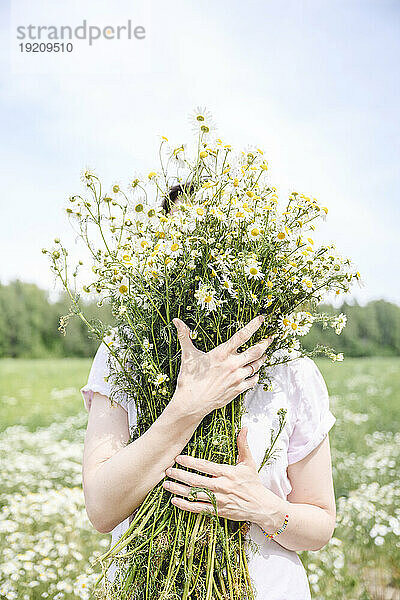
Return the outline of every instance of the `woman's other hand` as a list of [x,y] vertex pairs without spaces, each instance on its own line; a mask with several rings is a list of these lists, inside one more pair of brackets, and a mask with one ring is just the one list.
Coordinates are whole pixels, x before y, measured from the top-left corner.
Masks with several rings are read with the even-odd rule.
[[205,415],[216,409],[226,405],[241,393],[253,387],[258,382],[259,376],[258,370],[266,360],[265,352],[272,340],[268,338],[252,346],[241,353],[237,352],[238,348],[248,341],[259,328],[264,320],[264,316],[257,316],[248,323],[225,342],[208,352],[203,352],[195,347],[190,337],[190,329],[180,318],[172,319],[177,331],[182,352],[181,359],[181,365],[174,397],[174,402],[187,402],[189,410]]
[[250,450],[247,439],[247,428],[242,428],[237,437],[238,455],[237,465],[221,464],[187,455],[178,455],[175,460],[178,464],[207,474],[207,476],[177,468],[170,468],[166,469],[166,475],[173,479],[163,481],[163,488],[175,495],[171,500],[176,507],[192,512],[199,513],[204,511],[208,513],[215,513],[211,500],[206,492],[198,491],[196,497],[196,501],[191,500],[190,492],[192,487],[204,488],[214,493],[219,516],[235,521],[249,521],[258,523],[262,517],[264,526],[268,526],[271,533],[279,527],[274,524],[283,522],[284,509],[286,505],[281,498],[264,486],[259,476],[256,464]]

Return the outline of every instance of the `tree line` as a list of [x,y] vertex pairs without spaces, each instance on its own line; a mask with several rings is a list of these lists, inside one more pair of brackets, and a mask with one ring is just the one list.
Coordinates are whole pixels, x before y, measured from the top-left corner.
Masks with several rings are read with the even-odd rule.
[[[92,357],[98,347],[99,341],[90,337],[86,326],[76,315],[69,320],[65,337],[58,329],[60,316],[68,314],[71,303],[66,294],[60,296],[56,302],[51,302],[46,291],[33,284],[16,280],[6,284],[0,284],[0,358],[9,357],[39,358],[52,357]],[[317,344],[333,347],[338,352],[342,352],[347,356],[395,356],[400,354],[400,306],[383,300],[370,301],[366,306],[344,303],[340,308],[336,309],[329,305],[320,305],[319,311],[333,314],[342,312],[347,315],[347,325],[339,336],[330,328],[324,329],[321,324],[315,322],[309,334],[302,338],[303,345],[310,350]],[[108,325],[113,322],[110,307],[106,304],[100,308],[95,301],[90,303],[82,301],[85,307],[85,315],[91,319],[100,319]]]

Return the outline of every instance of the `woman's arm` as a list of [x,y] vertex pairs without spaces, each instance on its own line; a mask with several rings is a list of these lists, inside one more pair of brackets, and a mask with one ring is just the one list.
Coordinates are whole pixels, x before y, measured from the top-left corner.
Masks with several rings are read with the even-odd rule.
[[129,435],[128,419],[126,410],[117,404],[112,405],[108,397],[95,393],[90,410],[84,446],[83,465],[83,487],[87,514],[95,529],[103,533],[109,532],[118,524],[131,514],[142,501],[150,490],[165,476],[164,472],[166,468],[174,463],[174,458],[185,447],[204,415],[200,413],[183,410],[184,404],[179,402],[177,397],[169,403],[162,413],[146,432],[132,443],[128,445]]
[[296,552],[307,550],[315,551],[319,550],[328,543],[332,536],[336,525],[336,509],[332,473],[329,434],[319,445],[303,459],[288,466],[287,471],[292,489],[286,500],[282,499],[278,500],[277,508],[272,521],[267,513],[257,522],[261,527],[271,533],[275,531],[282,525],[285,515],[289,513],[289,520],[285,530],[273,539],[282,546]]
[[239,394],[254,386],[259,377],[257,371],[266,359],[264,352],[272,340],[265,340],[240,353],[236,350],[248,340],[262,324],[263,318],[256,317],[224,343],[206,353],[195,348],[190,338],[190,330],[181,320],[175,319],[182,352],[181,367],[175,392],[170,402],[162,413],[146,432],[132,443],[128,444],[129,434],[127,412],[117,404],[113,406],[107,396],[96,393],[91,405],[84,447],[83,468],[83,483],[86,507],[89,518],[95,528],[102,533],[108,532],[131,514],[141,503],[149,491],[165,477],[165,470],[174,464],[174,459],[183,449],[204,417],[213,410],[225,405]]

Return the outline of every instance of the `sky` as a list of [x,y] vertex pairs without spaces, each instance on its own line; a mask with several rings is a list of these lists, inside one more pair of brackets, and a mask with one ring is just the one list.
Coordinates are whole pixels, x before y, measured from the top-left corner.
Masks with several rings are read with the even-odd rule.
[[[334,242],[342,253],[352,258],[365,283],[345,299],[362,303],[381,298],[400,304],[399,151],[399,110],[400,2],[385,0],[313,0],[307,1],[171,0],[120,0],[52,1],[2,0],[0,8],[0,31],[3,41],[0,59],[0,187],[0,282],[4,284],[16,278],[35,283],[54,294],[59,288],[41,251],[58,235],[76,255],[81,251],[64,211],[68,196],[81,191],[80,173],[89,166],[109,185],[158,168],[159,135],[166,135],[172,144],[192,143],[194,139],[188,116],[198,106],[208,107],[217,123],[219,137],[239,150],[251,143],[263,148],[270,167],[270,178],[284,197],[291,189],[314,197],[330,209],[319,239]],[[131,22],[146,27],[145,40],[119,40],[77,41],[71,54],[21,53],[15,27],[29,23],[78,26],[83,20],[103,27]]]

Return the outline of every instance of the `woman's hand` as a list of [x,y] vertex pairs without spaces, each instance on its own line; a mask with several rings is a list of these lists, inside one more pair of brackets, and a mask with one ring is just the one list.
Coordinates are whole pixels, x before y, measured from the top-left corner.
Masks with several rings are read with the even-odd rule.
[[250,339],[262,324],[264,316],[257,316],[248,323],[225,342],[208,352],[203,352],[194,346],[190,337],[190,329],[180,318],[173,319],[182,351],[180,372],[178,377],[176,392],[180,402],[182,397],[189,399],[191,409],[206,415],[215,409],[222,408],[241,393],[251,388],[258,382],[259,376],[258,370],[266,360],[265,351],[270,344],[272,340],[268,338],[252,346],[243,352],[238,353],[237,349]]
[[237,465],[230,465],[215,463],[207,460],[179,454],[176,458],[177,463],[186,467],[192,468],[212,476],[208,477],[176,468],[169,468],[165,471],[166,475],[177,481],[164,480],[163,488],[184,498],[172,497],[171,502],[177,507],[192,512],[199,513],[203,511],[215,513],[211,498],[204,492],[197,492],[197,501],[189,500],[191,487],[203,487],[214,493],[219,517],[227,518],[236,521],[250,521],[258,524],[261,522],[270,526],[270,532],[274,532],[278,528],[274,526],[279,520],[282,513],[282,499],[263,485],[258,474],[257,467],[250,450],[247,439],[247,428],[242,428],[237,437],[238,455]]

